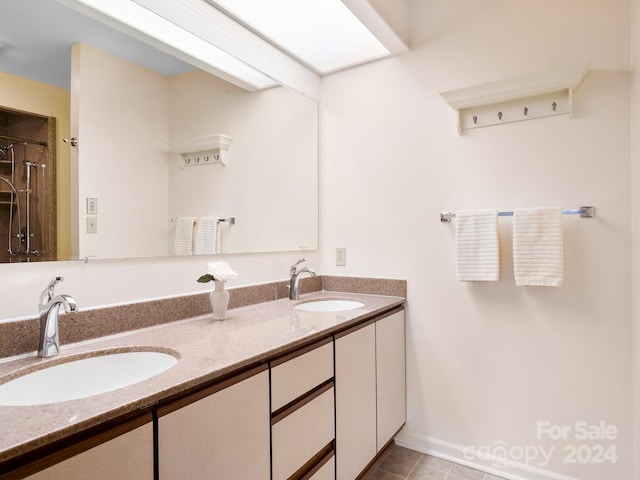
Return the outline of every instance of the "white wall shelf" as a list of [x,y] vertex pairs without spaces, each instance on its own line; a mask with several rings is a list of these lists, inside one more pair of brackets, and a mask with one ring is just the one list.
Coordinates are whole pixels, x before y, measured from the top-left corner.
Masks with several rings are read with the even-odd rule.
[[445,100],[456,112],[458,132],[461,136],[465,130],[563,114],[571,116],[574,91],[578,88],[588,73],[588,68],[573,68],[559,71],[541,72],[521,77],[507,79],[440,93]]
[[172,146],[172,150],[180,155],[183,166],[199,166],[203,165],[221,163],[226,166],[229,160],[228,155],[228,149],[233,139],[229,136],[221,134],[195,138],[190,140],[178,143]]

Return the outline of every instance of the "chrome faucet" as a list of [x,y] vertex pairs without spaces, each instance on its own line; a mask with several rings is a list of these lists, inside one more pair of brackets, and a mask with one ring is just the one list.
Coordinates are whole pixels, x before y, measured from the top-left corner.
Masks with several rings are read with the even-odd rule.
[[60,306],[64,307],[65,312],[70,312],[77,311],[77,305],[75,300],[70,296],[65,294],[54,296],[54,290],[56,284],[63,281],[63,277],[54,277],[50,282],[41,295],[38,303],[40,326],[40,335],[38,347],[38,356],[45,358],[58,354],[60,349],[58,321],[59,311]]
[[294,300],[298,300],[299,296],[299,285],[300,275],[304,273],[308,273],[311,277],[315,277],[316,274],[311,268],[307,267],[298,268],[297,266],[301,263],[305,261],[305,259],[301,258],[294,263],[290,268],[289,295],[289,299]]

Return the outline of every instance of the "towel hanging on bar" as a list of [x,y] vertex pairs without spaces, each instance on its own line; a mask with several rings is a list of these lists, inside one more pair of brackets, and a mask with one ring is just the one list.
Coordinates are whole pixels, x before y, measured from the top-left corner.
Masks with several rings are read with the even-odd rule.
[[220,219],[216,217],[199,217],[195,224],[194,243],[193,253],[196,255],[203,254],[216,254],[220,253],[220,230],[218,226]]
[[460,211],[456,225],[456,271],[459,281],[486,281],[497,282],[499,278],[499,266],[498,213],[497,209],[479,210]]
[[533,208],[517,209],[514,214],[513,233],[513,256],[515,281],[517,286],[540,286],[557,287],[562,286],[564,275],[563,232],[562,214],[560,208],[546,207],[548,208]]
[[196,217],[180,217],[177,222],[174,239],[174,255],[193,255],[193,240],[194,226],[196,222]]

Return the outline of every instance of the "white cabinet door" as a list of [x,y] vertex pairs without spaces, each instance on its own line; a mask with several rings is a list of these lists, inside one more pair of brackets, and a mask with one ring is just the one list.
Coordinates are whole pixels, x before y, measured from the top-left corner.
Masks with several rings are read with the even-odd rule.
[[404,311],[400,311],[376,321],[376,364],[377,386],[377,448],[379,452],[402,426],[406,421],[405,352],[405,332]]
[[336,337],[335,346],[336,427],[336,464],[337,480],[354,480],[376,455],[376,419],[375,324],[371,323],[346,335]]
[[250,377],[188,405],[160,417],[158,421],[159,478],[163,480],[233,479],[238,480],[270,480],[270,434],[269,373],[265,370]]
[[28,477],[27,480],[82,480],[86,479],[99,480],[153,480],[154,476],[153,465],[153,428],[151,422],[137,428],[61,462],[37,473]]

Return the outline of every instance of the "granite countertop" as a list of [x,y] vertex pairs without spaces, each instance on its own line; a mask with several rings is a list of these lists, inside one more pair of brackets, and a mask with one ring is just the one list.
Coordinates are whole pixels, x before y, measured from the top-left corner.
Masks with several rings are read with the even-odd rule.
[[[165,372],[136,384],[105,393],[81,399],[45,405],[13,407],[0,406],[0,423],[3,427],[0,439],[0,462],[31,451],[55,441],[137,410],[171,396],[291,350],[400,305],[406,300],[402,297],[320,291],[303,295],[298,302],[280,299],[229,310],[226,321],[215,321],[209,314],[71,345],[62,345],[60,354],[52,359],[42,359],[29,355],[0,361],[0,384],[20,373],[40,368],[45,363],[59,363],[71,358],[86,356],[92,352],[118,350],[152,350],[172,353],[179,359],[177,364]],[[335,298],[357,300],[365,305],[357,309],[337,312],[307,312],[294,309],[293,305],[318,298]]]

